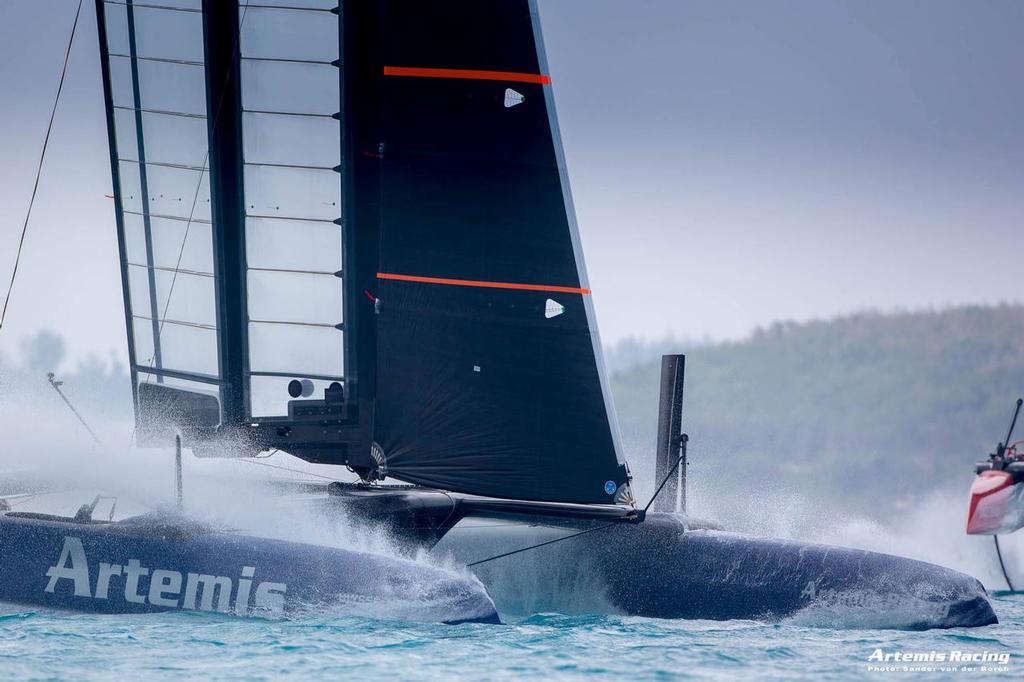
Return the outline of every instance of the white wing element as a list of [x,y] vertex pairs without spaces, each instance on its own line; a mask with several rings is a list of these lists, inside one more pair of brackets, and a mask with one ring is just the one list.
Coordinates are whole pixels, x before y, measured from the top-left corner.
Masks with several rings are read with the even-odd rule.
[[566,307],[551,299],[547,299],[545,307],[545,318],[550,319],[558,316],[564,313]]
[[505,90],[504,103],[505,108],[510,108],[522,104],[525,99],[524,95],[510,88]]

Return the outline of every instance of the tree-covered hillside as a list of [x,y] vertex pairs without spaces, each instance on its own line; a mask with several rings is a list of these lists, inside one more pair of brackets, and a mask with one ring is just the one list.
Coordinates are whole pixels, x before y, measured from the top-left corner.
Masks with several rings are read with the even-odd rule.
[[[826,321],[774,324],[741,342],[690,347],[687,352],[684,428],[691,436],[692,476],[735,495],[765,485],[801,492],[815,499],[831,499],[842,509],[884,513],[911,503],[914,495],[936,489],[963,488],[965,497],[973,462],[984,457],[1005,434],[1014,399],[1024,393],[1024,306],[964,307],[935,312],[896,314],[863,314]],[[612,386],[624,438],[633,460],[648,458],[655,439],[660,362],[657,356],[665,344],[652,344],[648,360],[613,374]],[[645,461],[634,467],[647,474]],[[629,352],[638,357],[635,343]]]

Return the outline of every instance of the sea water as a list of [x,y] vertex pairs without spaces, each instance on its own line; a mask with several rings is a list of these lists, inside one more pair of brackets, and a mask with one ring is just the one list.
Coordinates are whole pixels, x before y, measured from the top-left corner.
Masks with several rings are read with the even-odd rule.
[[[507,679],[523,677],[550,679],[773,679],[818,680],[905,677],[901,670],[920,671],[921,679],[988,677],[1024,680],[1024,594],[992,593],[999,624],[980,628],[914,632],[879,628],[834,608],[808,610],[782,622],[726,621],[675,621],[580,613],[503,614],[504,625],[447,625],[406,621],[394,604],[361,611],[360,618],[320,612],[288,620],[260,620],[197,612],[113,616],[47,612],[28,607],[0,604],[0,679],[363,679]],[[962,497],[954,492],[925,499],[898,529],[863,519],[842,519],[823,503],[749,495],[741,506],[750,518],[725,518],[731,526],[762,535],[805,539],[889,552],[935,562],[975,575],[992,589],[1004,586],[989,538],[968,538],[963,534]],[[112,447],[81,447],[81,439],[49,428],[46,439],[15,433],[33,421],[19,418],[8,407],[2,420],[13,434],[0,460],[0,471],[10,473],[49,462],[51,470],[80,485],[105,484],[118,494],[117,516],[134,514],[131,495],[149,500],[170,496],[171,458]],[[259,494],[239,473],[288,475],[287,471],[241,462],[204,462],[186,459],[186,499],[195,509],[266,535],[385,553],[392,551],[386,538],[346,531],[344,524],[328,528]],[[1003,547],[1012,571],[1024,571],[1024,537],[1012,536]],[[11,501],[24,510],[45,498]],[[81,497],[58,512],[74,514]],[[713,517],[727,516],[725,509],[704,509]],[[710,501],[717,497],[706,492],[696,498]],[[263,463],[280,466],[280,456]],[[313,466],[302,475],[317,475]]]
[[[894,673],[884,668],[923,670],[917,679],[1024,678],[1024,595],[996,595],[993,602],[1001,623],[983,628],[913,632],[890,630],[825,628],[786,621],[771,624],[746,621],[676,621],[609,616],[534,615],[501,625],[442,625],[358,618],[313,617],[283,621],[246,620],[195,612],[129,616],[92,616],[47,613],[12,606],[0,611],[0,672],[4,679],[164,679],[201,677],[208,679],[293,679],[425,680],[534,678],[541,679],[721,679],[890,679]],[[944,655],[945,662],[879,663],[877,654]],[[978,659],[991,658],[992,662],[949,662],[956,652]],[[1006,664],[999,663],[999,654],[1009,655]]]

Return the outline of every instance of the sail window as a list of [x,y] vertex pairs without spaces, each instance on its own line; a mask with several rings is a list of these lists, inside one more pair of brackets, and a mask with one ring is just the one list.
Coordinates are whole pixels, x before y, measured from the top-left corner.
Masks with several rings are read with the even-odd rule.
[[[201,0],[166,0],[132,3],[104,0],[106,47],[120,202],[131,327],[133,367],[141,383],[164,383],[192,376],[207,381],[217,381],[219,357],[208,163],[208,133],[205,80],[202,5]],[[218,390],[204,383],[206,392]]]
[[137,285],[131,287],[133,308],[140,317],[152,317],[148,314],[149,306],[148,298],[149,292],[148,280],[155,281],[156,302],[159,313],[157,320],[172,319],[183,324],[199,325],[216,329],[216,311],[214,301],[214,280],[210,275],[164,269],[151,268],[144,265],[128,264],[129,282]]
[[343,270],[342,231],[338,225],[330,222],[248,218],[246,222],[246,242],[248,267],[260,269],[306,271],[334,274]]
[[[217,358],[216,327],[212,319],[214,313],[213,306],[180,304],[187,299],[199,300],[212,295],[212,278],[155,270],[157,306],[162,313],[154,325],[154,318],[142,312],[133,312],[133,324],[137,364],[150,367],[157,373],[165,369],[177,372],[194,373],[210,376],[217,376]],[[129,285],[132,311],[147,311],[150,307],[149,269],[129,264]],[[175,290],[183,293],[174,297],[166,297],[173,283]],[[159,358],[154,341],[155,335],[161,340]]]
[[156,164],[146,164],[147,194],[143,197],[141,191],[141,170],[137,161],[124,160],[119,163],[123,196],[122,201],[125,209],[137,213],[145,212],[150,215],[197,221],[210,221],[210,195],[208,174],[200,170]]
[[[205,116],[206,109],[205,76],[202,64],[183,63],[147,60],[137,60],[137,69],[139,73],[140,109],[152,111],[171,111],[200,116]],[[127,56],[110,55],[113,103],[115,107],[135,108],[131,77],[131,58]]]
[[344,381],[344,282],[342,276],[342,183],[341,72],[339,66],[340,22],[335,3],[309,1],[246,3],[240,16],[240,60],[244,177],[249,365],[249,406],[252,417],[279,417],[288,415],[287,383],[291,379],[316,379],[315,396],[333,381]]
[[179,9],[162,6],[140,4],[133,7],[136,50],[136,56],[141,59],[163,59],[196,62],[202,64],[204,60],[203,31],[202,16],[199,11],[183,11]]
[[261,271],[250,268],[248,275],[248,293],[252,301],[249,307],[250,319],[286,323],[300,323],[327,326],[335,326],[342,323],[341,314],[343,305],[341,288],[337,284],[336,278],[329,273],[309,273],[274,271]]
[[333,65],[280,61],[268,61],[243,59],[240,64],[242,87],[245,94],[245,106],[250,111],[263,111],[312,114],[329,116],[338,113],[340,106],[339,95],[339,69]]
[[192,325],[167,318],[159,325],[162,351],[162,362],[165,367],[193,375],[217,376],[218,362],[216,338],[216,331],[214,327]]
[[340,164],[340,128],[338,121],[329,117],[256,113],[245,113],[243,119],[245,132],[244,147],[245,158],[248,163],[313,167],[325,170],[331,170]]
[[176,115],[172,113],[141,112],[146,161],[151,162],[198,167],[204,167],[207,161],[208,139],[207,123],[205,118]]
[[208,245],[212,240],[212,224],[206,223],[181,221],[154,217],[151,221],[152,245],[154,267],[167,271],[177,271],[212,278],[214,270],[213,257]]
[[108,54],[129,54],[130,46],[128,22],[126,4],[106,1],[104,7],[105,26]]
[[313,375],[344,376],[344,365],[342,339],[343,333],[331,326],[324,325],[267,323],[250,321],[249,328],[250,362],[253,373],[272,372],[284,374],[296,378]]
[[316,12],[297,9],[260,7],[252,5],[245,8],[240,27],[242,56],[249,59],[296,60],[329,63],[339,59],[338,16],[329,12]]
[[195,273],[213,277],[213,257],[208,245],[212,240],[212,226],[208,223],[192,222],[154,217],[150,218],[151,252],[147,252],[145,224],[142,215],[126,214],[124,218],[126,253],[128,263],[141,267],[149,267],[148,262],[151,254],[154,268],[172,271],[176,270]]
[[339,4],[338,0],[242,0],[247,7],[254,8],[263,6],[274,7],[284,7],[300,9],[319,10],[329,11],[339,9]]
[[340,217],[342,211],[341,200],[341,186],[338,174],[333,171],[302,168],[287,168],[267,166],[246,166],[244,174],[247,193],[246,198],[247,214],[257,217],[274,217],[326,221],[332,221]]
[[114,121],[116,144],[119,158],[135,160],[139,159],[138,146],[138,130],[136,124],[136,113],[126,109],[115,109],[113,113]]

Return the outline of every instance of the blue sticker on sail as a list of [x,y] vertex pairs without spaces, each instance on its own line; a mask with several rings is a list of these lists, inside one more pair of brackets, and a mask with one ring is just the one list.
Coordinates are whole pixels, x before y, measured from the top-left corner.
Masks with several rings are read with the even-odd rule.
[[612,495],[616,492],[617,486],[614,481],[608,480],[604,485],[604,490],[607,494]]

